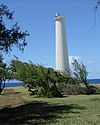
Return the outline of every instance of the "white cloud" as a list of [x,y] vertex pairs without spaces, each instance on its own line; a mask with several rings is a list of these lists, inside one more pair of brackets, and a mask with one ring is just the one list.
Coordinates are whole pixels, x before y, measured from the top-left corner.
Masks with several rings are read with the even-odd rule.
[[78,56],[69,56],[69,65],[70,63],[70,66],[73,61],[73,59],[79,60],[81,58]]

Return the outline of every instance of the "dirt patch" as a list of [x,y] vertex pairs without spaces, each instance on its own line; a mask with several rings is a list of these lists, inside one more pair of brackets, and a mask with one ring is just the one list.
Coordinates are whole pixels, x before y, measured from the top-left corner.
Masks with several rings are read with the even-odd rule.
[[24,104],[24,100],[22,98],[22,94],[20,93],[15,93],[13,89],[5,89],[3,93],[3,97],[1,98],[0,99],[0,109],[7,107],[14,107]]
[[4,95],[13,94],[15,93],[13,89],[4,89],[3,93]]

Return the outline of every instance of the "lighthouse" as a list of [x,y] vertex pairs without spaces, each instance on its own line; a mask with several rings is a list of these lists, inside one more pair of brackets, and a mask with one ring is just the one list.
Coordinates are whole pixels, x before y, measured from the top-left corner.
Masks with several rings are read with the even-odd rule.
[[66,19],[63,15],[62,17],[59,13],[57,13],[54,19],[55,19],[55,24],[56,38],[56,70],[62,72],[60,73],[65,73],[67,76],[67,71],[69,71],[69,66],[68,51],[67,43],[66,32]]

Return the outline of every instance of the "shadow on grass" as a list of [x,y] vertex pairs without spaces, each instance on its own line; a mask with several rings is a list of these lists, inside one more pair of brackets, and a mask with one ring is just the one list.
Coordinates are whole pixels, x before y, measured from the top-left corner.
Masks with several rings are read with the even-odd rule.
[[45,102],[32,102],[34,103],[30,103],[18,106],[19,107],[10,108],[12,107],[7,107],[0,110],[0,125],[32,125],[45,124],[51,122],[55,122],[56,120],[56,118],[62,118],[62,113],[66,113],[66,115],[69,113],[78,113],[80,112],[75,112],[71,111],[74,109],[83,110],[85,109],[85,107],[77,105],[69,105],[49,104]]

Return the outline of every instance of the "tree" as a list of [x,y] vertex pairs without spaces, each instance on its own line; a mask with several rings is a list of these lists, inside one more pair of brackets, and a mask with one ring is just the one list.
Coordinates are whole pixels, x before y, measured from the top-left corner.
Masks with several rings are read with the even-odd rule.
[[96,88],[94,86],[90,86],[88,83],[87,78],[88,73],[86,69],[86,67],[82,62],[80,63],[77,62],[77,60],[73,59],[74,61],[72,64],[74,68],[74,75],[75,77],[79,82],[80,83],[84,84],[86,87],[86,93],[89,94],[94,94],[96,92]]
[[37,94],[46,96],[51,97],[56,97],[54,96],[58,97],[62,95],[61,94],[58,90],[57,85],[56,87],[57,80],[58,78],[56,74],[55,76],[55,72],[54,69],[50,68],[46,68],[42,65],[36,65],[31,62],[31,61],[28,63],[22,62],[18,60],[12,60],[10,67],[13,74],[14,78],[18,80],[23,81],[24,85],[28,87],[29,87],[29,91],[33,92],[32,91],[32,89],[35,89],[37,92]]
[[88,86],[87,77],[88,73],[86,69],[86,66],[81,62],[82,63],[78,63],[76,59],[73,59],[72,66],[73,64],[74,71],[74,75],[76,79],[78,79],[79,82],[83,84],[85,84],[86,88]]
[[26,37],[29,35],[26,30],[25,32],[24,32],[20,30],[20,28],[18,24],[18,22],[17,22],[10,27],[12,28],[7,28],[6,21],[6,19],[9,21],[14,19],[13,14],[15,12],[11,12],[6,5],[2,4],[0,4],[0,50],[2,50],[2,51],[7,53],[12,50],[12,47],[15,46],[20,50],[24,51],[23,50],[26,45],[27,45],[26,41]]
[[3,63],[3,58],[1,52],[0,55],[0,94],[2,92],[5,86],[5,83],[6,79],[11,79],[11,75],[10,70],[9,72],[6,64],[7,63]]

